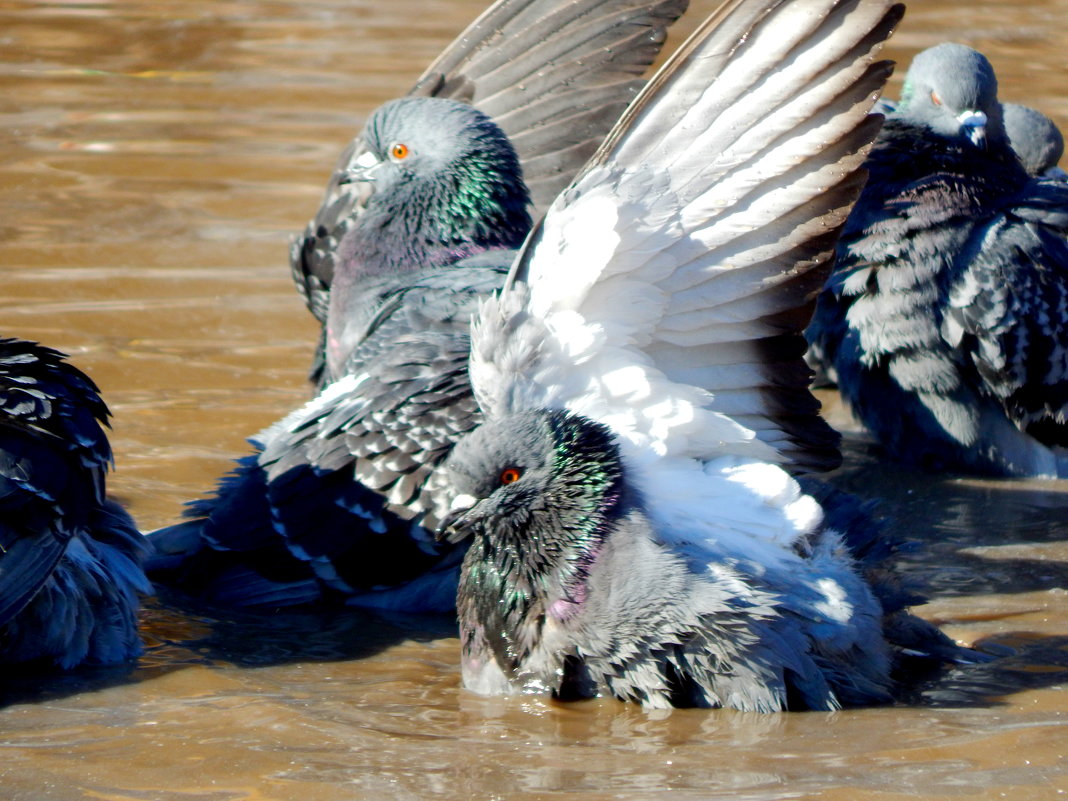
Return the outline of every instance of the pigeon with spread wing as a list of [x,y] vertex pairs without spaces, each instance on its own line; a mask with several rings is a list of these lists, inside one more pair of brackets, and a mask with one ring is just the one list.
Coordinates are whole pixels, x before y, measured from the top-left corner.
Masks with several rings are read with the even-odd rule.
[[837,237],[863,182],[861,165],[881,120],[868,114],[891,68],[874,56],[903,12],[887,0],[742,0],[725,3],[653,79],[572,186],[560,196],[526,246],[501,294],[482,303],[472,332],[471,381],[486,422],[456,445],[438,476],[456,496],[440,533],[451,541],[470,539],[458,590],[464,684],[481,693],[551,693],[560,698],[613,696],[650,706],[727,706],[744,710],[825,709],[890,699],[894,666],[907,657],[954,658],[958,649],[934,628],[909,614],[902,589],[870,563],[880,533],[849,499],[822,492],[818,501],[790,472],[834,463],[836,444],[807,388],[802,330],[829,266]]
[[[149,535],[156,552],[150,563],[153,578],[218,605],[274,608],[328,600],[418,610],[452,610],[461,549],[436,542],[428,530],[448,506],[426,483],[455,440],[482,420],[467,379],[469,319],[480,297],[499,288],[530,226],[530,195],[521,175],[521,158],[540,197],[568,182],[642,84],[639,73],[652,61],[684,2],[665,0],[645,4],[622,0],[560,4],[546,0],[503,0],[486,12],[426,73],[417,92],[377,109],[331,185],[327,200],[295,257],[295,274],[324,323],[321,370],[326,384],[317,397],[253,439],[258,448],[221,482],[215,496],[193,503],[189,520]],[[518,138],[519,154],[495,122],[459,97],[486,109]]]

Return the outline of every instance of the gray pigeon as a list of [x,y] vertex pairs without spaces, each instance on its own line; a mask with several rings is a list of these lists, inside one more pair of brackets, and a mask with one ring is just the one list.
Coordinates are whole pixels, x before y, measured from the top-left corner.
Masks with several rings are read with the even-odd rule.
[[826,275],[836,238],[862,183],[860,168],[880,120],[867,114],[891,68],[874,57],[904,10],[884,0],[768,0],[730,3],[705,23],[653,80],[529,240],[500,296],[483,302],[472,329],[471,380],[487,422],[455,446],[440,477],[456,493],[441,536],[472,542],[463,562],[458,599],[464,685],[482,694],[551,693],[560,698],[612,696],[651,706],[726,706],[744,710],[823,709],[889,700],[895,662],[904,652],[953,655],[957,649],[932,627],[913,617],[856,560],[870,556],[872,531],[835,501],[825,507],[788,474],[827,447],[802,362],[802,333],[814,290]]
[[112,458],[104,428],[109,413],[93,382],[56,351],[25,340],[5,338],[0,339],[0,664],[36,663],[70,668],[83,664],[110,664],[135,658],[142,650],[137,628],[138,594],[151,591],[139,564],[146,547],[131,518],[119,505],[105,498],[105,475]]
[[962,45],[943,44],[920,53],[909,69],[900,105],[888,119],[867,162],[869,180],[842,235],[834,272],[820,298],[809,334],[816,355],[836,378],[844,400],[892,458],[934,469],[988,474],[1056,477],[1068,474],[1068,191],[1065,182],[1031,179],[1010,148],[1001,116],[995,73],[983,55]]
[[1049,177],[1064,178],[1068,175],[1057,166],[1064,152],[1064,141],[1061,133],[1053,121],[1044,114],[1032,108],[1016,104],[1004,103],[1002,107],[1003,120],[1011,147],[1016,153],[1028,174],[1034,177]]
[[[645,82],[641,76],[658,55],[666,37],[666,29],[686,10],[687,0],[578,0],[564,4],[554,0],[498,0],[439,55],[412,87],[408,96],[445,98],[471,104],[492,118],[511,140],[519,156],[537,218],[557,195],[570,181]],[[319,211],[289,249],[293,280],[311,312],[325,326],[331,286],[340,256],[340,244],[364,206],[368,185],[350,178],[366,148],[359,136],[343,152],[328,185]],[[325,382],[323,344],[319,344],[309,377],[319,387]]]
[[467,377],[468,323],[480,297],[498,289],[529,228],[528,197],[514,150],[498,127],[472,106],[440,98],[404,98],[384,105],[371,116],[365,134],[359,177],[375,188],[343,241],[326,324],[328,385],[315,398],[254,438],[260,453],[247,458],[220,484],[216,496],[192,505],[192,520],[149,534],[157,555],[148,563],[154,578],[219,605],[276,607],[335,600],[416,611],[446,611],[453,608],[460,550],[436,544],[420,523],[433,526],[448,506],[425,482],[456,439],[481,421]]

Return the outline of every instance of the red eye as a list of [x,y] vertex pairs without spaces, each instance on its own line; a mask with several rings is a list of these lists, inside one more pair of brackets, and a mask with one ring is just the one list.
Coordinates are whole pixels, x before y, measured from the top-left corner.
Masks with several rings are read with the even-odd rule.
[[521,471],[517,468],[511,467],[503,470],[500,475],[499,478],[502,485],[510,484],[518,481],[521,476]]
[[410,153],[408,146],[402,143],[394,143],[390,149],[390,154],[393,159],[398,160],[404,160]]
[[930,95],[931,101],[936,105],[942,105],[943,102],[939,95],[933,90]]

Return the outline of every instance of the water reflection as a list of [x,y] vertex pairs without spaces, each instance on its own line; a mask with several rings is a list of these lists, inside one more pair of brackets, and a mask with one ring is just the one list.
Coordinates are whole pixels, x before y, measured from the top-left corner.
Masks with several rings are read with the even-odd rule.
[[902,566],[931,597],[1004,593],[1021,593],[1068,588],[1068,481],[987,480],[926,474],[884,462],[878,447],[863,435],[851,434],[845,440],[846,465],[834,474],[836,485],[878,501],[877,513],[884,520],[887,530],[908,543],[901,553]]

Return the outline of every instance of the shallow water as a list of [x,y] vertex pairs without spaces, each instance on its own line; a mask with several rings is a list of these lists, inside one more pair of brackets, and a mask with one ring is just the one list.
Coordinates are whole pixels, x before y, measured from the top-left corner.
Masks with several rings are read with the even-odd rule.
[[[32,801],[58,799],[521,799],[731,799],[1054,798],[1068,791],[1068,692],[1068,482],[977,481],[927,476],[885,464],[854,434],[840,480],[865,496],[882,498],[892,525],[918,544],[901,562],[934,599],[921,611],[957,638],[1005,656],[993,664],[930,677],[899,706],[825,714],[746,715],[727,711],[651,714],[610,700],[564,705],[529,699],[482,699],[458,689],[458,645],[449,620],[382,619],[356,612],[276,617],[190,616],[153,601],[143,616],[149,650],[138,666],[55,678],[7,678],[0,695],[0,797]],[[313,212],[336,155],[375,105],[406,90],[423,65],[482,8],[481,0],[365,2],[0,1],[0,333],[41,340],[66,351],[99,382],[115,414],[113,489],[147,530],[176,519],[183,501],[201,495],[245,448],[243,440],[307,396],[303,379],[316,329],[288,280],[286,243]],[[995,61],[1005,99],[1028,101],[1068,126],[1068,93],[1064,89],[1067,1],[1009,3],[914,2],[889,53],[901,59],[945,38],[974,44]]]

